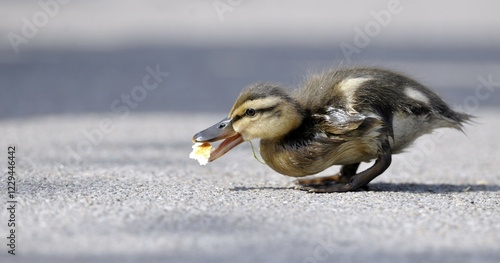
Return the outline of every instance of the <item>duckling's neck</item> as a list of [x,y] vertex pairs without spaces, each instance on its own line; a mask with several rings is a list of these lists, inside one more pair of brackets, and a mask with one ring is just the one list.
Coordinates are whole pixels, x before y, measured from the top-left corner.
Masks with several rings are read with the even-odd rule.
[[260,139],[260,153],[265,162],[274,170],[280,173],[292,176],[302,176],[313,173],[307,171],[307,172],[302,169],[304,167],[299,167],[293,162],[297,158],[296,154],[304,153],[304,151],[314,139],[317,134],[314,127],[314,121],[310,114],[306,111],[301,111],[301,120],[298,127],[279,137],[268,139]]
[[305,112],[300,105],[294,100],[290,100],[281,104],[279,108],[280,108],[277,114],[279,117],[279,121],[276,126],[271,128],[281,131],[276,133],[276,137],[271,139],[280,139],[286,136],[291,133],[292,133],[303,125],[306,116]]
[[308,140],[314,136],[314,121],[309,112],[301,109],[300,111],[297,111],[297,115],[293,118],[287,126],[289,127],[283,130],[287,130],[279,136],[272,138],[261,138],[261,143],[267,143],[269,142],[282,144],[285,147],[295,147],[295,144],[303,144],[303,142]]

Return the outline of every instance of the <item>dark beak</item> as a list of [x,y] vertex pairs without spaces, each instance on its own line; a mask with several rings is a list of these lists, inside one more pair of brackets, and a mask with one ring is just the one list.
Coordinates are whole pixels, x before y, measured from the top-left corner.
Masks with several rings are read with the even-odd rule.
[[232,124],[232,119],[226,118],[221,121],[206,129],[198,133],[193,136],[193,142],[214,142],[220,140],[225,139],[212,153],[209,159],[210,162],[220,157],[230,150],[244,141],[240,134],[234,131]]

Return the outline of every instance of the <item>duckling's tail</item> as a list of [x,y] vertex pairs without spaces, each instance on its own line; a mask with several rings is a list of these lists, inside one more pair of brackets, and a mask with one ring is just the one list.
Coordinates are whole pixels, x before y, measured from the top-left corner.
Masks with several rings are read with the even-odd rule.
[[443,117],[444,117],[449,120],[452,125],[452,127],[459,130],[463,132],[463,125],[469,123],[473,123],[476,116],[460,112],[457,112],[450,109],[451,110],[441,113]]

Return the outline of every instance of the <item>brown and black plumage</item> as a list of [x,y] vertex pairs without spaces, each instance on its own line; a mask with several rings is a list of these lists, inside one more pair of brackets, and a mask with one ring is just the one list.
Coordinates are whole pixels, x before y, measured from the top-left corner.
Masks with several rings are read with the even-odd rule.
[[[263,83],[250,86],[244,89],[236,101],[227,118],[207,129],[196,134],[192,140],[196,142],[209,142],[225,139],[210,157],[210,161],[215,160],[240,143],[247,140],[260,139],[260,151],[264,160],[273,170],[288,176],[301,177],[316,174],[333,165],[342,165],[339,173],[332,176],[297,180],[298,188],[314,192],[341,192],[355,190],[365,186],[389,167],[392,155],[400,152],[410,145],[416,138],[437,128],[446,127],[461,129],[463,123],[470,119],[469,115],[453,111],[438,95],[412,79],[387,70],[364,68],[330,71],[310,76],[302,87],[293,91],[288,91],[274,84]],[[357,172],[360,162],[366,162],[376,160],[373,166],[362,172]]]

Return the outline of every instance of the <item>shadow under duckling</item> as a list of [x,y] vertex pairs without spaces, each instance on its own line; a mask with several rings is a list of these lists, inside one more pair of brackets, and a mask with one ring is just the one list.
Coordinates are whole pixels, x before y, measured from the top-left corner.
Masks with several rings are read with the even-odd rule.
[[[325,72],[311,76],[300,89],[289,92],[274,84],[263,83],[250,86],[243,90],[226,118],[205,130],[194,135],[193,142],[212,142],[225,139],[211,154],[208,161],[214,161],[242,142],[254,139],[260,139],[260,153],[266,164],[274,170],[287,176],[300,177],[316,174],[334,165],[342,165],[339,173],[331,176],[297,180],[297,189],[313,192],[343,192],[356,190],[365,186],[390,166],[392,154],[400,153],[417,138],[437,128],[447,127],[461,130],[463,123],[469,121],[472,116],[454,111],[436,94],[416,81],[397,73],[382,69],[368,68],[356,68]],[[375,159],[374,165],[364,171],[356,173],[361,162],[368,162]]]

